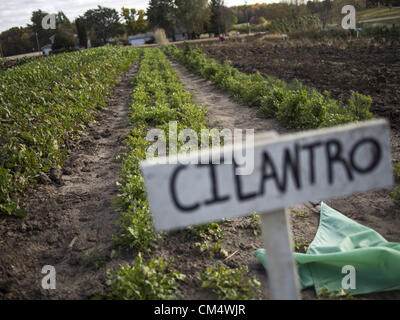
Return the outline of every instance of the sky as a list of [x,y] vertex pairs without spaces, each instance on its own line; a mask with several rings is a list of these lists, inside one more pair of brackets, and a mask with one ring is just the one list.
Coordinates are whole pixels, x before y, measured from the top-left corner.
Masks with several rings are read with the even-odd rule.
[[[16,26],[26,26],[30,21],[32,11],[40,9],[49,13],[56,13],[59,11],[63,11],[67,16],[71,20],[82,14],[87,10],[92,8],[96,8],[98,5],[115,8],[119,12],[122,7],[141,9],[146,9],[148,1],[142,0],[0,0],[0,32]],[[231,6],[244,4],[245,0],[225,0],[226,6]],[[275,2],[272,0],[247,0],[248,4]]]

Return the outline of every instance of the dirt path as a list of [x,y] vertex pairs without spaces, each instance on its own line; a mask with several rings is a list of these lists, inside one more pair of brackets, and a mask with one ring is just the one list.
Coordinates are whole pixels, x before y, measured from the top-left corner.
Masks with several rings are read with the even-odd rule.
[[[109,259],[113,244],[110,237],[115,230],[114,222],[119,216],[110,202],[116,199],[118,191],[116,184],[120,170],[120,163],[115,157],[123,151],[123,142],[129,131],[127,122],[130,97],[132,89],[130,82],[137,72],[136,63],[121,77],[108,103],[108,108],[99,110],[94,123],[87,124],[81,136],[74,141],[70,141],[67,160],[62,171],[53,170],[49,176],[42,175],[42,184],[27,194],[23,203],[29,213],[27,217],[22,219],[10,217],[0,220],[0,299],[84,299],[102,293],[106,269],[119,261]],[[56,271],[56,290],[42,290],[41,285],[42,277],[41,270],[44,265],[54,266]]]
[[225,93],[216,89],[210,81],[202,78],[192,73],[184,67],[172,61],[171,66],[175,68],[178,72],[181,80],[185,86],[193,95],[198,104],[206,106],[209,111],[208,120],[209,125],[221,129],[226,128],[231,129],[235,128],[244,129],[254,129],[255,133],[259,133],[272,130],[282,133],[288,132],[288,130],[282,127],[276,119],[266,119],[258,116],[255,108],[249,108],[234,101]]
[[[287,129],[283,128],[276,119],[267,119],[258,117],[255,108],[250,108],[236,103],[225,93],[215,88],[210,82],[192,73],[181,65],[171,62],[172,66],[177,70],[181,80],[187,89],[192,92],[195,99],[198,103],[207,106],[209,113],[209,123],[219,128],[243,128],[255,128],[256,133],[269,130],[275,130],[281,134],[288,133]],[[400,224],[398,220],[400,209],[398,205],[389,195],[391,190],[382,190],[358,194],[349,197],[325,201],[332,207],[358,222],[374,229],[380,233],[389,241],[400,241]],[[248,232],[248,218],[234,219],[225,227],[228,235],[223,242],[230,253],[234,250],[235,242],[239,242],[240,253],[227,263],[232,267],[237,267],[243,265],[249,265],[249,274],[257,277],[264,285],[266,281],[263,270],[252,255],[254,249],[262,247],[261,237]],[[306,248],[303,244],[308,244],[314,239],[319,223],[319,214],[312,204],[294,206],[290,208],[290,218],[294,240],[297,247],[295,251],[304,252]],[[400,299],[400,291],[357,296],[358,299]],[[302,291],[303,299],[316,299],[313,288]],[[268,298],[268,294],[264,294],[262,298]]]

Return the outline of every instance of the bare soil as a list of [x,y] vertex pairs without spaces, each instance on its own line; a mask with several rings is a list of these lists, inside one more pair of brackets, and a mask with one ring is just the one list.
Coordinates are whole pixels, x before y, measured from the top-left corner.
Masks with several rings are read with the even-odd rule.
[[[121,166],[120,161],[116,159],[117,155],[124,151],[123,142],[129,132],[127,120],[132,87],[130,81],[136,74],[138,65],[134,64],[124,76],[120,77],[119,82],[108,102],[108,109],[99,108],[95,122],[86,125],[80,137],[68,142],[68,156],[62,170],[53,169],[48,175],[41,175],[41,183],[28,192],[22,202],[29,215],[25,218],[1,217],[0,224],[0,299],[86,299],[103,292],[106,270],[116,264],[117,260],[111,261],[110,256],[113,245],[111,237],[116,230],[114,222],[119,217],[111,203],[117,197],[118,191],[116,184]],[[56,270],[56,290],[43,290],[41,286],[43,275],[41,271],[44,265],[54,266]]]

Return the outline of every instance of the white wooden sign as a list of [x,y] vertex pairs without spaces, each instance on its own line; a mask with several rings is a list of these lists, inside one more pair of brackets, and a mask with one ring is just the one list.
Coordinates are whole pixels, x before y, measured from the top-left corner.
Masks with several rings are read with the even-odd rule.
[[261,214],[263,237],[268,259],[269,281],[273,299],[298,299],[298,294],[296,270],[294,266],[286,207],[305,202],[349,195],[358,192],[387,187],[393,185],[392,161],[390,147],[390,131],[388,123],[384,120],[374,120],[366,122],[325,129],[304,132],[263,140],[256,140],[254,148],[245,151],[249,161],[254,161],[254,170],[250,175],[236,175],[237,163],[227,164],[221,160],[221,164],[196,164],[207,155],[206,159],[215,159],[215,153],[222,157],[230,147],[233,153],[244,150],[236,150],[234,146],[227,146],[223,149],[189,154],[185,160],[177,164],[158,164],[168,162],[158,159],[144,161],[141,165],[156,231],[165,231],[214,221],[257,213]]
[[[156,160],[145,161],[141,165],[156,230],[163,231],[229,218],[242,216],[257,212],[266,212],[309,201],[327,199],[390,186],[393,182],[390,146],[390,132],[388,124],[383,120],[373,120],[363,123],[287,135],[265,142],[256,141],[254,148],[254,170],[251,175],[241,176],[235,174],[235,165],[222,164],[196,165],[171,164],[159,165]],[[198,153],[191,156],[199,157]]]

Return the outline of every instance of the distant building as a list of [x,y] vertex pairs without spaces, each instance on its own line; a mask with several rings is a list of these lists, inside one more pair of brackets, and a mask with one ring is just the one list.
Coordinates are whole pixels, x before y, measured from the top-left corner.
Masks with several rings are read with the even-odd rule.
[[153,32],[148,32],[145,34],[141,34],[130,36],[128,36],[128,41],[131,46],[136,46],[145,44],[147,41],[151,40],[153,36]]

